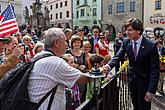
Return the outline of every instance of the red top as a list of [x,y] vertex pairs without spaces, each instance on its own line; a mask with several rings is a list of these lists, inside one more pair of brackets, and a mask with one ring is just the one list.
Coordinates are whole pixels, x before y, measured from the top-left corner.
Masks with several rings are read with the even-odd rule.
[[[98,42],[97,42],[94,47],[94,48],[98,48],[99,50],[99,55],[102,55],[103,57],[107,55],[108,55],[108,47],[103,46],[105,47],[104,48],[100,48]],[[107,43],[106,41],[107,45],[109,44]]]

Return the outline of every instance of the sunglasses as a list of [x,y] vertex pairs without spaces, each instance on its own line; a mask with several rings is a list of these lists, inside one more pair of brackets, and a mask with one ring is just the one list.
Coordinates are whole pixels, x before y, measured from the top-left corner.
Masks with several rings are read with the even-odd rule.
[[105,39],[105,37],[100,37],[100,39]]
[[94,33],[98,33],[98,31],[94,31]]
[[26,39],[25,41],[32,41],[30,39]]
[[86,48],[90,48],[92,47],[86,46],[84,47]]

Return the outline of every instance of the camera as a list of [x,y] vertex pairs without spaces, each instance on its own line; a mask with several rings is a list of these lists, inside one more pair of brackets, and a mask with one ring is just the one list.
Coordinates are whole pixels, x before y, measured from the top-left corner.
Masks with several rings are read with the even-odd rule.
[[163,39],[163,38],[165,31],[164,29],[160,27],[156,27],[154,30],[154,36],[158,39],[159,38]]

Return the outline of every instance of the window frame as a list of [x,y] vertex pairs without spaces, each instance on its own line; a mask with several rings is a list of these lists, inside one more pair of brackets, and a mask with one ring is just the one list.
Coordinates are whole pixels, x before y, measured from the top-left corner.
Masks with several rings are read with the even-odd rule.
[[64,7],[63,6],[63,2],[60,2],[60,8]]
[[76,14],[76,18],[79,18],[79,11],[77,9]]
[[62,12],[60,12],[60,20],[62,17]]
[[124,13],[125,11],[125,2],[120,2],[116,4],[117,6],[116,5],[117,10],[116,8],[116,13]]
[[112,14],[113,12],[112,13],[113,8],[113,5],[111,4],[109,5],[108,6],[108,14]]
[[58,7],[58,3],[56,3],[56,10]]
[[93,8],[93,16],[97,16],[97,8]]
[[80,15],[81,17],[85,16],[85,9],[81,9],[80,11]]
[[65,1],[65,6],[68,6],[68,1]]
[[69,18],[69,11],[66,11],[66,18]]
[[53,5],[50,5],[50,10],[54,9],[53,8]]
[[58,19],[58,13],[56,13],[56,19]]
[[130,4],[130,12],[135,12],[136,8],[136,2],[135,1],[131,1]]
[[155,10],[161,10],[161,0],[156,0],[155,3]]

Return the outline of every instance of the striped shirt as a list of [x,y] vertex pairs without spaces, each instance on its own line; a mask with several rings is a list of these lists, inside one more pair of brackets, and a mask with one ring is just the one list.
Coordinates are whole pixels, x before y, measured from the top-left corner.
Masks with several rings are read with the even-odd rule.
[[[58,84],[59,84],[51,107],[51,110],[65,110],[65,108],[66,100],[64,91],[66,86],[69,88],[71,88],[79,78],[81,73],[80,71],[68,65],[63,59],[56,56],[52,56],[44,58],[43,58],[36,62],[33,69],[31,74],[30,75],[28,85],[28,91],[30,98],[31,102],[33,102],[38,103],[45,94]],[[38,110],[47,110],[47,108],[49,101],[50,95],[40,107]],[[36,56],[47,53],[49,53],[51,52],[43,51],[39,53]]]

